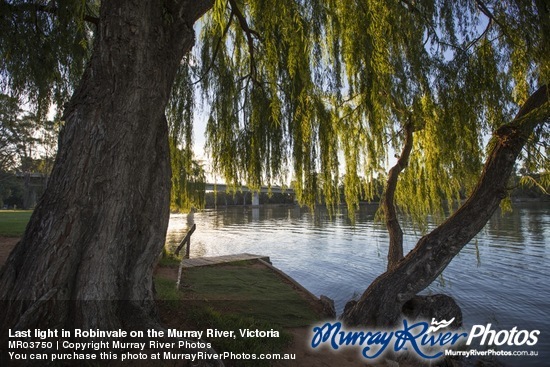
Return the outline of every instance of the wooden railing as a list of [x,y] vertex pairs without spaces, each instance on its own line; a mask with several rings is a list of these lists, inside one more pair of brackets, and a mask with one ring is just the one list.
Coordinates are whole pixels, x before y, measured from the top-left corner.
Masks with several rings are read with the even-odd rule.
[[186,248],[186,252],[184,258],[189,258],[190,250],[190,239],[196,228],[196,224],[193,224],[189,231],[188,232],[175,251],[175,255],[177,256],[184,245],[187,244]]

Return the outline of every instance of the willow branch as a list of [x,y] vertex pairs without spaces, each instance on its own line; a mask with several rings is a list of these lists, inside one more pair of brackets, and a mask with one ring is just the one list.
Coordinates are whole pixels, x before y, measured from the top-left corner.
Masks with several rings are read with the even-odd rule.
[[[483,171],[476,187],[470,196],[462,206],[442,224],[420,239],[414,249],[410,252],[390,271],[386,272],[373,281],[357,303],[347,307],[342,317],[345,323],[352,326],[363,325],[393,325],[397,323],[403,304],[432,283],[468,242],[483,228],[494,213],[506,193],[506,183],[512,172],[517,159],[527,137],[550,116],[550,98],[548,87],[544,85],[531,95],[512,122],[504,125],[495,132],[496,144],[488,155]],[[390,312],[379,312],[379,310],[390,308]]]
[[496,19],[492,13],[487,7],[481,0],[476,0],[476,3],[481,12],[485,15],[491,20],[495,22],[497,24],[503,29],[504,29],[503,25]]
[[395,202],[395,194],[397,186],[398,178],[401,172],[408,166],[410,154],[412,150],[414,125],[409,117],[404,127],[405,137],[404,145],[401,153],[395,165],[391,168],[389,172],[385,191],[382,198],[381,207],[384,213],[384,217],[390,240],[388,252],[388,262],[387,269],[390,270],[397,265],[399,261],[403,258],[403,232],[397,217],[397,212]]
[[240,25],[246,36],[247,40],[250,58],[250,75],[255,81],[256,72],[256,68],[254,44],[254,37],[261,39],[259,33],[249,27],[248,23],[245,17],[239,8],[234,0],[228,0],[231,6],[232,11],[235,15]]
[[214,65],[220,46],[228,32],[233,19],[234,13],[232,9],[230,15],[230,16],[225,28],[224,29],[222,34],[218,40],[215,47],[213,55],[209,64],[209,65],[204,73],[195,81],[190,84],[194,85],[202,81],[210,71]]
[[476,44],[483,38],[484,38],[490,29],[492,25],[493,21],[493,18],[489,18],[488,24],[487,25],[484,31],[475,39],[470,42],[466,47],[464,51],[468,51],[472,46]]

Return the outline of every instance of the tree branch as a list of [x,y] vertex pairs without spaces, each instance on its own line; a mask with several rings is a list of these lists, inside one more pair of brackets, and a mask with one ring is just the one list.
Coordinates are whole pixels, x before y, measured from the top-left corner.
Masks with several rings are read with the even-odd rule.
[[232,8],[228,22],[221,35],[216,44],[212,58],[210,63],[205,72],[195,81],[190,84],[194,85],[202,81],[210,71],[214,65],[215,61],[215,59],[219,51],[220,46],[227,33],[228,32],[233,19],[234,13],[233,9]]
[[414,126],[409,116],[404,127],[405,139],[402,151],[395,165],[391,168],[389,172],[385,191],[382,198],[381,207],[384,213],[385,221],[389,236],[388,262],[387,269],[390,270],[396,266],[403,257],[403,232],[397,217],[397,212],[394,200],[399,175],[408,165],[409,159],[413,144],[413,134]]
[[481,12],[485,15],[491,20],[495,22],[496,24],[500,26],[500,27],[504,32],[504,28],[502,24],[496,19],[492,13],[487,7],[481,0],[476,0],[476,3]]
[[431,21],[415,4],[408,0],[401,0],[401,3],[405,4],[408,10],[409,10],[413,13],[416,13],[423,19],[430,31],[427,33],[426,40],[423,45],[425,45],[431,37],[435,37],[434,38],[438,44],[459,50],[463,51],[459,46],[447,43],[442,41],[438,35],[438,33]]
[[403,304],[432,283],[443,271],[450,262],[471,239],[482,229],[498,207],[506,192],[506,183],[512,172],[516,161],[528,137],[536,127],[545,122],[550,116],[550,99],[548,86],[544,85],[531,95],[512,122],[503,126],[493,133],[496,143],[488,157],[481,176],[476,187],[468,199],[453,215],[427,235],[421,238],[414,249],[391,270],[378,277],[363,294],[359,302],[347,304],[342,317],[348,325],[391,326],[398,322]]
[[487,25],[485,29],[477,38],[473,40],[468,44],[464,50],[464,51],[468,51],[471,47],[478,43],[482,38],[486,36],[492,25],[493,21],[492,17],[491,19],[490,17]]
[[256,80],[256,64],[254,54],[254,37],[261,41],[260,35],[254,30],[250,28],[247,21],[245,17],[237,5],[235,0],[228,0],[231,6],[232,11],[237,18],[242,29],[245,33],[247,40],[250,57],[250,77],[254,80]]
[[509,38],[511,37],[507,34],[506,29],[502,23],[497,19],[487,7],[481,0],[476,0],[476,3],[481,12],[486,16],[487,16],[490,21],[494,21],[500,28],[503,33],[504,34]]

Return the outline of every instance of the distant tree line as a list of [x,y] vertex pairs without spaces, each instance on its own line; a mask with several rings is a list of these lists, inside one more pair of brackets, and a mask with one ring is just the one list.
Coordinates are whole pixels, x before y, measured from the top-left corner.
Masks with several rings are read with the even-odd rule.
[[[59,130],[59,122],[55,120],[49,120],[36,114],[25,111],[21,108],[21,100],[0,93],[0,208],[29,208],[34,205],[36,200],[42,193],[53,164],[57,148],[57,137]],[[36,178],[40,178],[39,182],[35,182]],[[33,179],[31,183],[31,174]]]

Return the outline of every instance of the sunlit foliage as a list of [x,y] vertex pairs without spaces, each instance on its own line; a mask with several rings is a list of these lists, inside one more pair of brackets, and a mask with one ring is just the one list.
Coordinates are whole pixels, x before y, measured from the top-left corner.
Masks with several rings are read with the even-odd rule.
[[[194,106],[200,99],[208,115],[207,142],[213,169],[232,185],[245,184],[253,188],[292,181],[299,201],[310,206],[323,202],[334,209],[343,195],[352,214],[361,199],[373,199],[378,193],[376,187],[403,146],[405,124],[410,121],[414,127],[414,144],[409,165],[400,177],[396,198],[399,208],[421,225],[429,213],[442,214],[469,193],[481,173],[488,135],[499,126],[511,120],[513,114],[535,88],[550,81],[550,11],[546,1],[455,0],[345,0],[216,0],[210,12],[199,22],[197,48],[182,61],[167,110],[173,171],[172,206],[188,207],[201,202],[194,194],[205,176],[192,154]],[[98,21],[98,0],[44,1],[1,0],[0,7],[0,86],[5,94],[26,98],[42,117],[53,102],[60,110],[74,89],[91,51]],[[549,189],[548,121],[532,135],[517,169],[528,177],[522,181]]]
[[[487,137],[497,127],[513,119],[513,114],[536,87],[549,82],[549,6],[542,1],[398,1],[366,0],[352,1],[316,0],[310,1],[220,0],[203,23],[200,47],[200,78],[203,94],[211,104],[207,131],[209,148],[216,169],[230,182],[248,184],[254,187],[277,180],[284,180],[289,167],[300,201],[313,206],[322,196],[331,208],[339,201],[338,185],[342,183],[348,208],[353,211],[360,199],[372,197],[375,193],[369,185],[382,177],[403,143],[405,122],[411,120],[414,126],[414,146],[409,166],[400,179],[396,198],[400,208],[422,225],[429,213],[442,214],[471,191],[481,171]],[[547,156],[547,124],[536,131],[522,161],[525,172],[548,172]]]
[[166,109],[166,113],[169,130],[169,142],[172,173],[171,200],[171,210],[176,211],[187,211],[193,208],[203,208],[204,202],[206,177],[204,167],[194,159],[193,148],[193,120],[194,92],[191,79],[191,67],[188,55],[182,61],[178,70],[168,105]]

